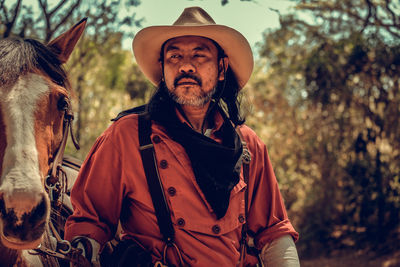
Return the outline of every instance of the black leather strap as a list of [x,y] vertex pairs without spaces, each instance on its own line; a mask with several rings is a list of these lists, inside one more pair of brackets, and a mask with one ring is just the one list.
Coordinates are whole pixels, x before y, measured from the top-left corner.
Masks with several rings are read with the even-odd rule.
[[240,257],[240,261],[238,265],[240,267],[244,266],[244,262],[246,254],[254,255],[258,260],[258,264],[255,266],[264,267],[263,261],[260,256],[260,251],[253,246],[249,246],[247,242],[247,237],[249,233],[248,226],[248,222],[249,202],[249,171],[251,159],[251,155],[248,148],[243,136],[239,128],[237,128],[238,135],[239,135],[243,146],[242,163],[244,180],[246,184],[245,194],[244,199],[245,197],[245,217],[246,219],[244,224],[243,224],[241,236],[241,247],[240,251],[241,255]]
[[125,110],[119,113],[115,118],[111,119],[111,121],[116,121],[125,116],[132,114],[141,114],[145,112],[146,112],[147,106],[148,105],[143,105],[141,106],[140,106]]
[[175,233],[170,216],[170,211],[165,196],[163,187],[159,175],[153,145],[150,138],[151,134],[151,121],[146,112],[140,114],[138,123],[140,151],[146,176],[150,194],[151,194],[152,200],[154,206],[157,219],[160,230],[165,242],[169,245],[173,243]]

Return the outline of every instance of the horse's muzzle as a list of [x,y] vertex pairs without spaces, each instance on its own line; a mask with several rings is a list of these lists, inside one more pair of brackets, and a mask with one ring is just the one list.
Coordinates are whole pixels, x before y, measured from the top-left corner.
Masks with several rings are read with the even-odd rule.
[[1,218],[0,223],[0,234],[1,242],[7,247],[15,249],[32,249],[37,247],[40,243],[46,228],[46,223],[48,218],[49,202],[47,198],[43,196],[39,204],[30,211],[25,213],[18,218],[17,213],[13,208],[8,208],[6,207],[3,199],[0,199],[0,214]]

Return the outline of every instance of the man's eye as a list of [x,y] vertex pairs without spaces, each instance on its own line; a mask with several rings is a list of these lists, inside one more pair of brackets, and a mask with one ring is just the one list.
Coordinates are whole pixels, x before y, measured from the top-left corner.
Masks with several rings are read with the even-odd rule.
[[204,55],[200,54],[195,54],[194,57],[206,57]]
[[175,55],[171,55],[170,58],[174,58],[175,59],[180,57],[180,55],[174,54]]

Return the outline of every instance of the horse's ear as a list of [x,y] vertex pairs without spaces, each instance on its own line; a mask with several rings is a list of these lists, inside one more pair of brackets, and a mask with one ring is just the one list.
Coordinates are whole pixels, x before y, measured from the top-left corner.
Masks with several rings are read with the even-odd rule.
[[67,61],[75,46],[82,34],[85,28],[87,20],[87,18],[84,18],[67,31],[48,43],[48,46],[54,48],[58,55],[58,59],[63,63],[67,62]]

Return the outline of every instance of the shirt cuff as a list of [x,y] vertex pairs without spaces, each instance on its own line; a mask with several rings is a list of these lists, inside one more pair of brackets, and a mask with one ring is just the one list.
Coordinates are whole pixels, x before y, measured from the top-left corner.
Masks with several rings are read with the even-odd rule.
[[295,242],[298,240],[299,234],[297,233],[288,219],[281,221],[272,226],[268,227],[256,235],[254,240],[255,246],[259,250],[263,249],[265,245],[285,235],[291,235],[293,239]]
[[278,267],[300,267],[299,259],[296,248],[292,236],[288,235],[284,235],[277,239],[272,242],[265,245],[261,252],[261,258],[265,266],[274,267],[274,266]]
[[85,236],[95,240],[96,241],[102,246],[111,239],[109,237],[104,230],[92,224],[84,222],[80,222],[80,223],[75,222],[67,226],[66,224],[64,240],[65,239],[70,241],[76,236]]

